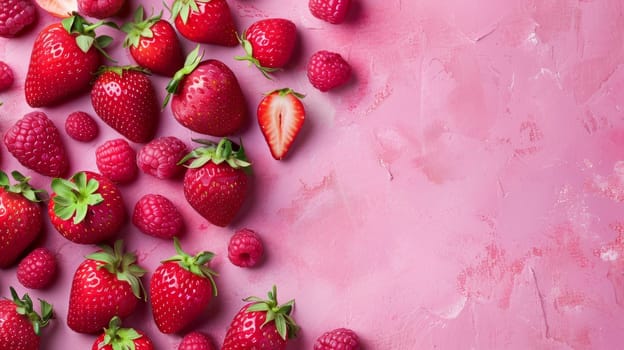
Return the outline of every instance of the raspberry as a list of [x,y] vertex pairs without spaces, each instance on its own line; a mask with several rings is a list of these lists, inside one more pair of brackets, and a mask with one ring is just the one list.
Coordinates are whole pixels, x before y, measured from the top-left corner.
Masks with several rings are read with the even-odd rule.
[[0,61],[0,92],[8,90],[12,85],[14,81],[14,75],[12,69],[4,62]]
[[343,22],[347,15],[351,0],[309,0],[309,8],[312,15],[320,19],[333,24],[338,24]]
[[16,36],[24,29],[36,21],[37,12],[33,3],[29,0],[2,0],[0,4],[0,37],[4,37],[8,38]]
[[176,164],[188,153],[188,148],[184,142],[177,138],[172,136],[158,138],[148,143],[138,153],[137,162],[139,167],[143,172],[161,179],[168,179],[176,177],[180,175],[184,172],[184,167]]
[[228,250],[228,259],[235,265],[241,267],[252,267],[258,264],[263,256],[264,250],[262,242],[259,235],[254,231],[247,229],[241,229],[234,234],[229,241]]
[[169,239],[181,234],[184,227],[183,219],[176,207],[171,201],[162,195],[152,194],[147,194],[140,199],[135,205],[132,218],[133,224],[143,232],[152,236],[165,239]]
[[356,350],[360,349],[359,339],[356,333],[349,329],[343,328],[339,328],[327,332],[320,336],[316,341],[314,345],[313,350]]
[[350,79],[351,71],[351,67],[339,54],[331,52],[325,50],[321,50],[312,55],[307,66],[307,75],[310,82],[313,86],[323,92],[327,91],[345,84]]
[[115,182],[122,183],[127,183],[133,181],[136,177],[137,173],[136,160],[136,153],[125,139],[119,138],[107,141],[96,149],[96,164],[101,174]]
[[97,136],[99,132],[98,126],[94,119],[88,114],[81,111],[77,111],[70,114],[67,118],[65,122],[65,129],[67,134],[72,138],[78,141],[85,142],[89,142],[94,140]]
[[195,331],[184,336],[181,342],[178,347],[178,350],[216,350],[211,341],[209,337],[203,333]]
[[120,11],[124,4],[125,0],[108,0],[104,1],[100,0],[78,0],[78,12],[84,15],[95,18],[102,19],[113,16]]
[[56,277],[57,264],[55,255],[52,252],[45,248],[38,248],[34,250],[21,260],[17,268],[17,279],[24,287],[32,289],[43,289],[50,285]]

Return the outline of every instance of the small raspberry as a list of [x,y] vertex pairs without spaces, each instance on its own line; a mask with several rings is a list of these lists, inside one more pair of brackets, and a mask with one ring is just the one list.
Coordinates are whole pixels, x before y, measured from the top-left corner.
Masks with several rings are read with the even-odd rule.
[[85,142],[89,142],[94,140],[97,136],[99,132],[98,126],[95,120],[88,114],[81,111],[77,111],[70,114],[67,118],[65,124],[65,129],[67,134],[72,138],[78,141]]
[[13,84],[14,80],[14,75],[12,69],[4,62],[0,61],[0,92],[8,90]]
[[228,250],[228,259],[235,265],[241,267],[253,267],[259,263],[264,253],[264,247],[259,235],[254,231],[247,229],[241,229],[234,234],[229,241]]
[[50,285],[56,277],[57,264],[55,255],[52,252],[45,248],[36,248],[21,260],[17,268],[17,279],[24,287],[32,289],[43,289]]
[[327,332],[320,336],[316,341],[314,345],[313,350],[356,350],[360,349],[359,339],[356,333],[349,329],[343,328],[339,328]]
[[168,179],[176,177],[180,175],[184,172],[184,167],[177,164],[188,152],[188,148],[184,142],[177,138],[172,136],[158,138],[148,143],[138,153],[137,162],[139,167],[143,172],[161,179]]
[[95,18],[102,19],[110,17],[114,15],[121,10],[125,2],[125,0],[78,0],[78,12],[84,15]]
[[148,194],[140,198],[135,205],[132,218],[133,224],[143,232],[152,236],[165,239],[170,239],[181,234],[184,227],[183,219],[176,207],[169,199],[161,195],[155,194]]
[[178,350],[217,350],[213,345],[211,340],[208,336],[203,333],[198,331],[194,331],[185,335],[182,340],[178,347]]
[[349,81],[351,73],[351,66],[344,60],[340,54],[331,52],[325,50],[321,50],[312,55],[307,66],[307,75],[310,82],[313,86],[323,92],[327,91],[340,86]]
[[0,37],[10,38],[16,36],[25,28],[32,24],[37,19],[37,11],[31,0],[2,0],[0,3]]
[[338,24],[343,22],[347,15],[351,0],[309,0],[309,8],[313,16],[330,23],[334,24]]
[[125,139],[119,138],[107,141],[96,149],[96,164],[101,174],[115,182],[122,183],[127,183],[133,181],[136,177],[137,173],[136,160],[136,153]]

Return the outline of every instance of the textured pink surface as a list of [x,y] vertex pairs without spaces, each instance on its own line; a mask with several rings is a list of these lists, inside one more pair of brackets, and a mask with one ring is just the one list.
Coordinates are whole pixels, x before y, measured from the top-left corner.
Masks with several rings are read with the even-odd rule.
[[[209,249],[218,254],[214,262],[220,294],[194,328],[208,332],[220,343],[230,320],[247,294],[263,295],[275,282],[282,300],[297,299],[295,315],[303,330],[290,349],[310,349],[315,338],[328,328],[350,327],[360,334],[366,349],[614,349],[624,341],[624,155],[624,6],[620,0],[587,1],[569,0],[388,1],[358,0],[346,24],[334,26],[313,18],[305,2],[230,0],[239,30],[264,17],[287,17],[297,24],[302,41],[294,63],[272,81],[264,79],[257,70],[231,58],[243,49],[204,46],[207,56],[223,60],[238,76],[252,112],[265,91],[288,86],[306,94],[307,121],[287,161],[273,161],[258,128],[253,121],[241,134],[255,167],[253,196],[234,225],[221,229],[208,224],[184,202],[180,182],[164,181],[145,175],[121,189],[129,209],[141,195],[154,191],[169,197],[179,206],[189,228],[181,243],[186,249]],[[61,276],[52,289],[30,293],[54,303],[58,318],[44,334],[44,349],[87,348],[95,337],[72,333],[65,324],[69,282],[78,263],[94,247],[72,244],[48,227],[43,243],[59,254]],[[38,27],[18,40],[0,40],[0,58],[15,68],[17,84],[10,92],[1,94],[0,129],[5,130],[18,118],[31,110],[23,99],[23,82],[34,35],[53,18],[41,12]],[[325,95],[313,89],[305,77],[306,58],[320,48],[339,52],[352,64],[356,77],[349,87]],[[246,226],[263,235],[268,257],[261,267],[248,270],[237,268],[227,261],[227,242],[232,232]],[[153,271],[159,260],[174,254],[171,243],[144,235],[128,223],[122,235],[147,269]],[[103,131],[96,141],[84,145],[65,137],[66,144],[72,151],[72,171],[95,168],[94,149],[117,134],[98,120]],[[145,330],[161,349],[172,349],[181,336],[159,334],[147,306],[143,306],[126,324]],[[60,128],[69,112],[79,109],[93,112],[86,95],[60,107],[44,109]],[[176,123],[167,108],[157,135],[176,135],[189,143],[194,134]],[[14,269],[0,271],[2,295],[8,295],[8,285],[17,286]],[[110,53],[122,64],[132,62],[117,39]],[[25,170],[3,149],[1,168]],[[164,97],[165,78],[153,77],[160,98]],[[35,184],[48,187],[49,179],[33,174]],[[161,1],[149,0],[146,5],[160,11]],[[187,52],[195,45],[184,41]]]

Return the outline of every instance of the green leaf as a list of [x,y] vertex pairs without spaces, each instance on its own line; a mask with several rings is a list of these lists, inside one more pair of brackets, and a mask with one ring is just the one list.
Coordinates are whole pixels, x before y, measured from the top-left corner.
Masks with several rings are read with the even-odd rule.
[[61,21],[62,27],[69,33],[71,33],[73,24],[76,18],[75,16],[71,16],[67,18],[66,18]]
[[114,40],[111,36],[103,35],[96,38],[96,45],[100,48],[105,48],[109,46],[113,41]]
[[280,315],[275,318],[275,324],[276,328],[282,339],[286,340],[287,338],[287,325],[285,320],[283,316],[281,315]]
[[144,10],[142,5],[139,5],[134,15],[134,21],[136,22],[140,22],[143,20],[144,16]]
[[75,211],[75,207],[76,206],[73,205],[69,206],[55,206],[54,208],[54,214],[64,220],[68,220],[74,215]]
[[0,186],[3,187],[8,187],[10,184],[9,178],[5,172],[0,171]]
[[73,223],[77,225],[78,224],[82,222],[86,217],[88,210],[88,205],[82,204],[77,204],[75,207],[75,215],[73,219]]
[[89,51],[93,44],[95,40],[93,37],[85,35],[78,35],[76,38],[76,42],[78,47],[85,53]]

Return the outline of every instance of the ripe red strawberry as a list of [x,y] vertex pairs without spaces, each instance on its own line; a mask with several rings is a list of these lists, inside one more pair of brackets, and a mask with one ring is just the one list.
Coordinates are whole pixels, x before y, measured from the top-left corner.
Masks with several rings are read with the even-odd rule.
[[203,333],[198,331],[194,331],[185,335],[182,340],[177,349],[178,350],[216,350],[211,340],[208,336]]
[[130,53],[138,65],[148,69],[153,73],[166,76],[173,76],[175,72],[183,67],[185,59],[182,48],[175,31],[170,23],[161,19],[162,13],[144,20],[143,7],[139,6],[136,11],[134,17],[134,22],[125,23],[122,29],[127,34],[124,41],[124,47],[129,48]]
[[109,22],[92,24],[77,15],[65,19],[60,23],[54,23],[44,28],[38,35],[34,43],[25,83],[25,95],[27,103],[32,107],[40,107],[56,105],[69,98],[73,98],[88,90],[94,73],[101,64],[103,54],[107,57],[103,49],[112,42],[112,38],[108,36],[96,36],[95,29],[102,25],[115,26]]
[[339,328],[327,332],[321,335],[316,341],[314,345],[314,350],[359,350],[360,346],[358,337],[356,333],[349,329],[343,328]]
[[246,53],[246,56],[237,56],[236,59],[241,60],[246,60],[254,64],[267,78],[269,73],[285,66],[290,60],[296,44],[297,38],[297,30],[295,24],[290,20],[279,18],[270,18],[257,21],[250,26],[243,34],[240,41]]
[[258,264],[263,257],[264,249],[262,241],[259,235],[254,231],[247,229],[241,229],[234,234],[231,238],[228,245],[228,259],[235,265],[241,267],[252,267]]
[[16,36],[36,21],[37,17],[37,12],[35,6],[31,0],[3,0],[0,4],[0,37],[10,38]]
[[275,285],[268,295],[267,301],[257,297],[250,297],[244,300],[250,302],[241,308],[234,318],[227,331],[223,345],[221,350],[255,349],[272,350],[285,350],[288,339],[296,337],[299,328],[290,314],[294,305],[294,299],[280,306],[277,301],[276,288]]
[[236,30],[230,10],[226,0],[175,0],[172,5],[171,10],[171,16],[174,20],[175,25],[182,36],[194,42],[212,44],[224,46],[236,46],[238,42],[236,34]]
[[215,136],[225,136],[236,132],[242,127],[247,117],[246,103],[237,79],[233,72],[223,62],[216,60],[201,61],[202,57],[199,53],[199,46],[187,56],[184,68],[178,71],[166,87],[169,93],[165,99],[165,106],[172,94],[171,110],[177,121],[188,129],[200,133]]
[[48,203],[48,214],[52,224],[59,233],[72,242],[83,244],[96,244],[111,238],[118,234],[125,222],[126,212],[120,191],[111,180],[99,174],[87,171],[77,173],[69,180],[58,178],[53,179],[51,185],[53,192]]
[[11,184],[7,174],[0,170],[0,268],[6,268],[13,264],[17,259],[36,238],[41,230],[43,223],[43,217],[42,210],[37,202],[39,202],[38,194],[43,191],[33,189],[28,183],[29,179],[16,171],[12,171],[12,176],[18,182],[15,184]]
[[11,287],[12,300],[8,299],[0,299],[0,350],[39,350],[40,345],[40,341],[39,337],[41,328],[46,327],[53,316],[53,307],[44,300],[40,300],[40,309],[41,315],[37,314],[33,309],[33,304],[31,298],[26,294],[20,299],[15,290]]
[[181,160],[181,165],[192,158],[192,160],[185,174],[183,184],[185,198],[198,213],[214,225],[225,227],[233,220],[244,203],[248,190],[248,178],[246,171],[250,165],[246,158],[242,144],[235,150],[230,140],[224,138],[216,145],[210,142],[200,141],[206,145],[194,150]]
[[153,274],[150,284],[150,299],[154,320],[159,330],[163,333],[169,334],[179,332],[194,322],[205,310],[213,296],[217,296],[217,288],[214,280],[215,272],[206,266],[214,256],[211,252],[203,251],[191,257],[181,249],[178,239],[174,237],[174,246],[177,254],[163,261]]
[[309,9],[313,16],[330,23],[334,24],[338,24],[343,22],[347,16],[350,5],[351,0],[309,0]]
[[188,153],[188,148],[184,142],[173,136],[167,136],[154,139],[139,150],[137,157],[137,162],[138,166],[143,172],[161,179],[169,179],[174,178],[180,175],[184,172],[184,166],[176,164]]
[[307,66],[307,76],[311,84],[320,91],[325,92],[345,84],[349,81],[351,74],[351,67],[340,54],[323,50],[321,50],[312,55]]
[[104,0],[106,1],[98,0],[77,0],[78,10],[81,14],[94,18],[103,19],[114,15],[121,10],[126,0]]
[[43,247],[32,250],[24,259],[23,258],[20,262],[17,269],[17,279],[24,287],[32,289],[43,289],[49,286],[54,280],[56,276],[57,266],[56,256],[51,251]]
[[151,339],[144,333],[131,328],[121,328],[121,319],[115,316],[110,321],[108,326],[100,336],[96,339],[91,350],[150,350],[154,349]]
[[120,138],[107,141],[96,149],[96,164],[101,174],[113,181],[119,183],[129,183],[136,179],[138,171],[136,163],[136,152],[125,139]]
[[135,205],[132,218],[133,224],[143,232],[149,235],[165,239],[170,239],[181,234],[184,228],[184,222],[182,217],[174,204],[167,198],[161,195],[153,194],[148,194],[140,198]]
[[84,112],[80,111],[76,111],[69,114],[65,122],[65,130],[68,135],[72,138],[78,141],[85,142],[89,142],[94,140],[98,136],[99,132],[99,128],[97,124],[93,118],[88,114]]
[[6,91],[7,90],[13,85],[14,81],[14,75],[12,70],[9,65],[4,62],[0,61],[0,92]]
[[115,315],[123,319],[133,313],[140,299],[144,299],[145,293],[140,279],[146,271],[136,264],[136,256],[132,253],[124,253],[122,240],[117,240],[113,247],[107,246],[101,246],[101,250],[87,256],[85,260],[80,264],[74,274],[69,297],[67,324],[73,330],[80,333],[88,333],[92,334],[100,332]]
[[160,109],[154,88],[147,74],[138,67],[125,66],[123,67],[106,67],[102,69],[91,90],[91,101],[96,114],[107,124],[131,141],[144,144],[152,139],[156,130],[160,113]]
[[43,175],[52,177],[65,175],[69,167],[69,163],[65,148],[58,130],[52,121],[43,112],[35,111],[27,114],[19,120],[8,130],[4,136],[4,142],[8,150],[22,165]]
[[285,157],[304,122],[305,118],[305,109],[300,99],[304,96],[296,92],[289,88],[278,90],[267,93],[260,103],[257,110],[258,122],[272,155],[275,159],[279,160]]

